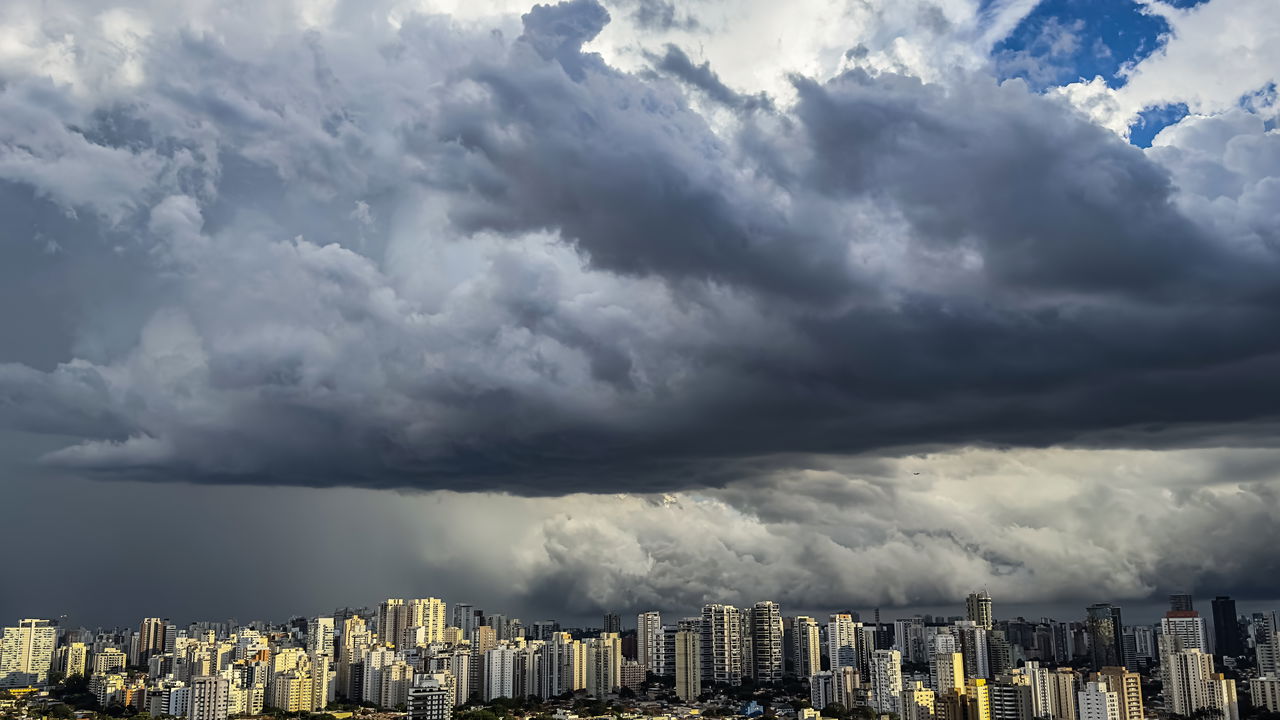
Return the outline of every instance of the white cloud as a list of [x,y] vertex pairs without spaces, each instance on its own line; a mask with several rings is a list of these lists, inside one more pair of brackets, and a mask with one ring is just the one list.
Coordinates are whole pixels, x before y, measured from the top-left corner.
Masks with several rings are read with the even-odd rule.
[[[1252,582],[1236,563],[1265,556],[1276,492],[1272,470],[1249,481],[1222,481],[1217,471],[1243,459],[1272,468],[1272,451],[971,450],[892,460],[843,457],[847,451],[925,441],[950,444],[1007,439],[1036,446],[1136,423],[1248,421],[1271,411],[1274,304],[1242,302],[1272,293],[1279,157],[1260,115],[1238,111],[1189,118],[1161,135],[1145,155],[1022,86],[985,77],[987,51],[1033,4],[1007,1],[984,15],[973,1],[935,3],[708,2],[689,7],[693,22],[646,30],[617,2],[613,22],[591,45],[610,66],[572,52],[578,35],[522,43],[513,3],[426,5],[460,17],[418,14],[414,4],[258,3],[230,15],[217,3],[156,3],[98,13],[67,2],[5,4],[0,42],[0,174],[15,206],[82,214],[91,231],[34,215],[64,256],[110,244],[147,284],[118,283],[129,305],[98,309],[121,326],[81,325],[95,352],[46,369],[0,363],[0,411],[13,426],[71,437],[47,458],[60,467],[153,479],[439,487],[556,495],[569,490],[674,489],[673,503],[645,496],[435,495],[438,529],[422,529],[429,562],[475,564],[528,597],[569,589],[584,607],[775,596],[793,606],[946,601],[982,585],[1011,600],[1034,601],[1091,593],[1140,598],[1164,582]],[[646,75],[644,53],[674,39],[740,92],[796,93],[778,112],[703,114],[678,85]],[[1183,43],[1221,43],[1210,22],[1203,37],[1187,30],[1132,74],[1129,100],[1092,84],[1067,89],[1103,124],[1162,94]],[[1208,112],[1229,101],[1200,88],[1194,98]],[[494,532],[521,557],[491,557]],[[1167,552],[1212,532],[1219,541]],[[821,83],[851,66],[872,71]]]
[[[525,604],[554,596],[569,612],[588,614],[598,609],[657,607],[683,611],[713,601],[747,603],[769,597],[792,609],[950,604],[980,586],[1007,603],[1146,599],[1161,590],[1189,588],[1211,593],[1223,587],[1253,588],[1272,560],[1268,550],[1277,539],[1268,518],[1280,495],[1280,452],[1273,450],[1102,451],[1057,449],[1000,451],[973,449],[891,459],[845,460],[842,467],[792,472],[714,490],[659,497],[619,495],[524,499],[495,496],[430,496],[443,516],[489,518],[485,524],[425,526],[418,539],[426,566],[443,571],[466,557],[434,555],[441,546],[478,549],[472,567],[506,566],[505,587],[493,589]],[[491,530],[504,533],[498,547],[514,549],[514,556],[483,559]]]
[[1270,97],[1248,103],[1268,116],[1275,116],[1274,84],[1280,79],[1280,17],[1272,0],[1214,0],[1181,9],[1157,0],[1143,0],[1146,11],[1162,18],[1170,26],[1159,48],[1123,72],[1124,84],[1112,91],[1101,78],[1071,84],[1061,89],[1075,103],[1102,124],[1125,135],[1143,110],[1184,103],[1192,114],[1211,115],[1239,107],[1249,96],[1270,91]]

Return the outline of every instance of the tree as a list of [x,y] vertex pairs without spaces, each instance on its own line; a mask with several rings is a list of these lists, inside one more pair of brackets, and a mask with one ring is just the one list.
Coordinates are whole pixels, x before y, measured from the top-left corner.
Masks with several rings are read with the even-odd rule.
[[845,718],[849,716],[847,709],[841,703],[831,703],[821,709],[821,714],[825,717]]
[[454,720],[500,720],[499,716],[491,710],[485,709],[476,709],[462,712],[454,715]]
[[140,714],[131,706],[125,706],[118,702],[113,702],[105,708],[103,712],[109,716],[115,718],[135,717]]

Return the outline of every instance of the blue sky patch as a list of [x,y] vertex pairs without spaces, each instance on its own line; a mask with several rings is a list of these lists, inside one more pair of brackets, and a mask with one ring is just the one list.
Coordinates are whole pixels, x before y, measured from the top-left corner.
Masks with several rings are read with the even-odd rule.
[[[1159,47],[1161,34],[1167,31],[1167,25],[1161,18],[1144,13],[1141,5],[1131,0],[1043,0],[1007,38],[994,47],[992,53],[1000,79],[1023,78],[1034,88],[1040,89],[1101,75],[1112,88],[1124,85],[1120,72],[1125,65],[1145,57]],[[1175,0],[1169,4],[1189,8],[1205,0]]]
[[1140,113],[1138,121],[1130,126],[1130,143],[1139,147],[1145,148],[1150,147],[1154,138],[1162,129],[1178,122],[1188,114],[1188,107],[1183,103],[1178,103],[1147,109]]

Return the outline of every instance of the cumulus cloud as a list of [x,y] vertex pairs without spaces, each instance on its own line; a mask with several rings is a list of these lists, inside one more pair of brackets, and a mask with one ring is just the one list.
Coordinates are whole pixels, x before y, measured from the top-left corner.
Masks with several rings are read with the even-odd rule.
[[[107,270],[137,290],[109,325],[81,322],[55,365],[0,365],[0,417],[12,427],[75,438],[47,462],[117,476],[198,481],[506,490],[533,495],[618,488],[649,492],[717,486],[795,466],[796,458],[954,444],[1130,444],[1153,427],[1236,428],[1274,413],[1276,293],[1271,135],[1256,123],[1231,125],[1257,145],[1230,152],[1188,123],[1145,155],[1054,98],[971,71],[932,81],[903,68],[859,67],[827,79],[792,74],[790,104],[727,118],[702,113],[676,82],[619,69],[591,49],[611,14],[593,0],[576,0],[482,21],[379,7],[363,15],[338,8],[304,28],[271,16],[243,35],[238,20],[196,12],[190,22],[133,24],[59,4],[83,42],[122,48],[115,75],[74,59],[61,77],[33,66],[6,66],[0,103],[13,110],[0,150],[4,202],[33,208],[37,218],[74,215],[93,229],[39,220],[36,229],[74,258],[109,249],[124,267]],[[661,57],[668,70],[728,105],[748,105],[707,65],[670,46]],[[1027,8],[1009,2],[998,17],[938,18],[936,32],[1006,23]],[[1226,191],[1198,186],[1205,163],[1218,163]],[[17,3],[9,16],[39,12]]]
[[1274,40],[1280,32],[1280,18],[1269,0],[1216,0],[1183,8],[1160,0],[1143,1],[1144,10],[1164,21],[1169,29],[1160,46],[1151,54],[1123,70],[1121,86],[1112,88],[1100,77],[1069,84],[1059,89],[1101,123],[1123,134],[1140,119],[1139,114],[1146,110],[1171,106],[1184,106],[1193,114],[1209,115],[1223,112],[1244,104],[1273,119],[1277,112],[1275,87],[1280,78],[1280,50]]
[[[577,613],[776,598],[791,608],[945,604],[980,586],[1008,602],[1141,598],[1177,587],[1263,598],[1275,567],[1277,340],[1280,154],[1265,39],[1274,34],[1249,0],[1216,0],[1178,11],[1150,2],[1172,27],[1160,51],[1127,70],[1128,88],[1085,82],[1041,93],[993,78],[988,49],[1031,11],[1030,2],[695,2],[468,2],[274,3],[228,17],[216,3],[136,3],[106,11],[76,2],[8,2],[0,10],[0,301],[0,443],[7,457],[40,452],[45,472],[128,480],[433,490],[429,495],[331,491],[338,505],[360,500],[359,522],[395,531],[387,591],[415,572],[453,599],[502,598],[516,607]],[[1139,150],[1119,137],[1141,107],[1185,101],[1193,112]],[[320,492],[255,487],[265,503],[324,507]],[[258,519],[308,538],[310,517]],[[1220,88],[1205,78],[1225,66],[1237,69]],[[336,506],[324,522],[340,527],[349,516]]]
[[[1136,600],[1178,589],[1208,593],[1230,588],[1243,599],[1271,599],[1269,588],[1257,580],[1276,565],[1269,549],[1277,539],[1268,519],[1278,499],[1277,451],[970,450],[886,460],[854,460],[738,483],[721,490],[653,496],[576,496],[557,501],[483,497],[475,502],[512,533],[517,557],[504,559],[511,598],[521,606],[588,616],[602,610],[659,608],[680,613],[710,601],[746,604],[762,598],[777,599],[789,610],[952,605],[974,588],[987,587],[1002,603],[1021,604]],[[485,530],[446,526],[428,533],[423,546],[437,548],[441,535],[478,541]],[[427,553],[423,562],[445,568]]]

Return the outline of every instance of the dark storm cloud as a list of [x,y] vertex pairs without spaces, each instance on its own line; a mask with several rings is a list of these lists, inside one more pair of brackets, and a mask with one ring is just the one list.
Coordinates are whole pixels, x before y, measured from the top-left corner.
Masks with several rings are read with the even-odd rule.
[[1033,94],[1016,81],[997,87],[981,84],[948,92],[911,78],[854,71],[825,85],[798,77],[799,102],[796,111],[807,135],[805,151],[811,158],[804,168],[816,191],[841,196],[864,193],[887,194],[904,213],[920,236],[948,246],[969,243],[983,259],[986,278],[995,285],[1047,293],[1063,290],[1136,296],[1165,289],[1171,296],[1225,289],[1240,279],[1252,280],[1242,261],[1204,236],[1172,206],[1173,188],[1167,173],[1109,132]]
[[650,58],[657,70],[670,75],[691,86],[700,90],[713,100],[730,108],[746,110],[773,109],[773,103],[765,94],[745,95],[733,90],[726,85],[712,69],[709,60],[699,64],[694,64],[687,54],[676,45],[668,44],[665,53],[660,56],[651,54]]
[[633,0],[617,3],[623,7],[630,7],[632,17],[638,26],[644,29],[653,30],[664,30],[677,29],[692,30],[697,29],[701,26],[693,15],[678,15],[675,3],[671,0]]
[[[673,83],[617,70],[583,48],[609,21],[600,4],[582,0],[531,9],[518,36],[471,29],[438,17],[409,17],[396,28],[371,22],[364,33],[285,35],[246,49],[210,35],[154,35],[130,103],[68,93],[27,77],[8,78],[1,100],[16,113],[0,175],[99,228],[126,235],[130,272],[163,278],[135,301],[149,309],[89,356],[47,372],[10,353],[0,371],[0,416],[15,427],[82,438],[47,461],[86,472],[154,480],[506,490],[526,495],[716,486],[810,462],[806,456],[968,443],[1101,445],[1118,431],[1177,424],[1212,429],[1274,415],[1280,374],[1275,250],[1244,243],[1249,228],[1270,222],[1261,212],[1206,223],[1169,170],[1053,99],[979,76],[959,76],[944,86],[894,74],[849,73],[826,82],[797,77],[794,108],[734,115],[723,128],[697,112]],[[660,67],[730,108],[752,103],[672,46]],[[52,224],[37,228],[69,253],[82,252],[92,231]],[[1237,196],[1227,182],[1202,196]]]

